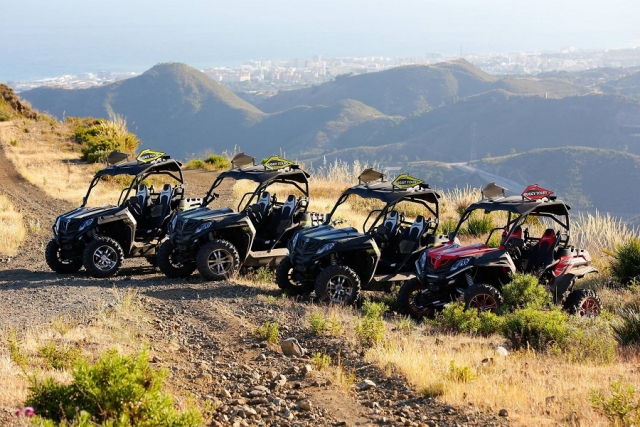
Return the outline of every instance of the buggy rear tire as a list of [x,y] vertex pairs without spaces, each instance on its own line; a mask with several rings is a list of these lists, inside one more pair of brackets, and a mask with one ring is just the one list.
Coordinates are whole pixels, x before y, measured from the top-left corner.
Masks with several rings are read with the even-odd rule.
[[571,314],[583,317],[596,317],[602,312],[602,303],[595,291],[588,289],[578,289],[569,293],[563,305],[564,309]]
[[348,266],[340,265],[331,265],[322,269],[316,281],[315,286],[316,296],[320,301],[343,305],[352,305],[358,301],[360,297],[361,287],[361,282],[359,277],[355,271]]
[[111,238],[104,236],[97,236],[90,242],[86,246],[83,253],[83,263],[86,270],[92,277],[103,278],[114,276],[118,271],[122,265],[124,257],[123,249],[117,241]]
[[496,313],[498,308],[503,304],[503,296],[496,288],[490,285],[482,284],[476,284],[466,289],[464,293],[465,309],[475,308],[479,311]]
[[432,300],[432,294],[427,290],[428,286],[422,282],[417,278],[413,278],[402,285],[398,294],[398,303],[399,311],[403,314],[408,315],[415,319],[419,320],[425,317],[432,317],[436,311],[431,307],[426,307],[426,304]]
[[57,273],[64,274],[71,274],[79,271],[83,263],[81,258],[67,259],[62,258],[62,251],[60,246],[56,240],[52,239],[47,245],[45,251],[45,259],[48,266]]
[[197,255],[196,260],[197,269],[205,279],[213,281],[220,281],[227,280],[238,271],[240,262],[238,251],[233,244],[228,241],[221,239],[217,239],[209,242],[202,246]]
[[293,264],[290,258],[287,255],[278,265],[276,271],[276,282],[279,288],[290,295],[307,295],[313,292],[315,286],[314,282],[310,280],[302,281],[297,281],[294,277],[295,272]]
[[175,246],[168,240],[160,245],[157,252],[157,264],[162,273],[171,278],[182,278],[190,276],[196,270],[196,263],[192,260],[181,260],[176,251]]

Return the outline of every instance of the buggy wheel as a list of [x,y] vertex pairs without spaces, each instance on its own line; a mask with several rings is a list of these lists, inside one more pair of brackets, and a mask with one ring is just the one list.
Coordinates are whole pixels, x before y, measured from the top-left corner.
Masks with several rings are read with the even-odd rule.
[[172,243],[168,240],[163,243],[160,246],[157,253],[157,264],[159,268],[167,277],[174,278],[181,278],[190,276],[196,270],[196,263],[191,259],[186,259],[183,254],[177,251]]
[[421,319],[426,316],[433,316],[435,310],[427,305],[433,301],[432,293],[427,290],[427,285],[422,283],[419,279],[413,278],[403,284],[398,293],[398,301],[399,311],[404,314],[408,315],[415,319]]
[[112,276],[116,274],[121,266],[124,258],[124,254],[122,248],[118,242],[111,238],[103,236],[98,236],[86,245],[83,254],[83,263],[85,268],[92,277],[100,278],[104,278]]
[[55,272],[63,274],[71,274],[77,272],[82,266],[82,261],[81,257],[70,259],[63,258],[61,247],[55,239],[52,239],[47,245],[45,251],[45,259],[48,266]]
[[208,242],[202,246],[197,255],[196,260],[197,267],[201,275],[208,280],[217,281],[228,280],[232,275],[238,271],[240,262],[238,252],[234,245],[225,240],[219,239]]
[[466,308],[474,308],[480,311],[490,312],[495,313],[500,305],[503,303],[503,298],[500,292],[495,287],[484,284],[477,284],[466,289],[464,293],[464,299]]
[[278,265],[276,271],[276,282],[279,288],[291,295],[307,295],[314,291],[314,282],[309,280],[297,280],[295,276],[294,266],[290,258],[287,255]]
[[595,291],[587,289],[578,289],[571,292],[567,297],[562,307],[571,314],[577,315],[581,317],[594,317],[600,315],[602,308],[602,303]]
[[354,270],[347,266],[341,265],[331,265],[321,270],[315,284],[315,289],[316,295],[320,301],[333,303],[335,304],[350,305],[355,303],[359,300],[361,288],[361,282],[359,277]]

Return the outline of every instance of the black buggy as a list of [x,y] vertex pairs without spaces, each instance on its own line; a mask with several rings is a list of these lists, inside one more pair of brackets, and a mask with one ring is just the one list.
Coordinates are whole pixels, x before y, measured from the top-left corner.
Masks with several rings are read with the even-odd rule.
[[[168,277],[185,277],[191,275],[196,268],[205,279],[217,281],[227,279],[242,266],[249,267],[274,266],[288,254],[286,244],[292,235],[301,228],[323,219],[320,215],[307,212],[309,191],[308,184],[309,174],[291,162],[274,155],[257,166],[254,158],[241,153],[232,159],[232,168],[218,176],[204,198],[202,207],[177,215],[170,224],[167,241],[161,246],[158,255],[158,266]],[[229,208],[212,209],[207,206],[219,196],[214,191],[226,180],[248,180],[257,184],[254,190],[243,195],[238,204],[237,213]],[[284,190],[287,195],[280,202],[274,191]]]
[[[107,158],[109,166],[97,172],[91,182],[81,206],[58,217],[53,228],[53,238],[48,244],[45,251],[46,262],[53,271],[68,274],[77,272],[83,265],[92,277],[107,277],[115,275],[121,267],[124,258],[144,257],[154,266],[156,259],[156,250],[166,233],[166,226],[177,211],[200,203],[199,199],[185,199],[184,194],[184,181],[180,163],[161,152],[145,149],[133,160],[127,162],[127,155],[113,151]],[[92,190],[101,182],[123,177],[133,177],[129,185],[121,191],[117,205],[87,206]],[[177,185],[165,184],[157,191],[146,183],[148,179],[162,175]]]
[[[436,235],[439,212],[439,194],[422,181],[405,174],[399,176],[392,182],[384,181],[382,173],[367,168],[359,177],[359,184],[349,188],[342,194],[323,225],[298,232],[289,243],[289,255],[279,265],[276,273],[278,286],[291,294],[306,294],[314,290],[320,300],[343,304],[352,304],[358,300],[361,290],[391,290],[394,284],[399,284],[414,277],[413,264],[425,249],[441,241],[446,241],[445,237]],[[335,228],[332,219],[338,208],[348,200],[352,195],[383,207],[371,210],[363,224],[364,234],[353,227]],[[427,214],[428,218],[418,213],[411,222],[401,210],[405,208]]]

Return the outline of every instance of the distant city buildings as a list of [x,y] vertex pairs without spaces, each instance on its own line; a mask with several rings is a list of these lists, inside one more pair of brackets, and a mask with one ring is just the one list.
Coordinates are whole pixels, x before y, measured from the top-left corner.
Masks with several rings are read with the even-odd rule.
[[[360,74],[379,71],[395,67],[417,64],[431,64],[460,58],[460,56],[431,53],[423,57],[409,58],[375,57],[325,58],[320,55],[314,55],[311,59],[269,60],[249,61],[237,68],[221,67],[204,68],[202,71],[218,82],[235,90],[261,91],[294,89],[322,83],[332,80],[339,76],[349,74]],[[629,67],[640,66],[640,47],[629,49],[616,49],[583,51],[569,48],[554,52],[535,52],[502,54],[494,53],[464,54],[463,58],[488,73],[496,75],[531,75],[551,71],[577,71],[603,67]],[[140,74],[132,72],[122,73],[98,72],[63,76],[41,80],[7,83],[17,92],[23,91],[42,86],[48,86],[68,88],[83,88],[110,83]]]

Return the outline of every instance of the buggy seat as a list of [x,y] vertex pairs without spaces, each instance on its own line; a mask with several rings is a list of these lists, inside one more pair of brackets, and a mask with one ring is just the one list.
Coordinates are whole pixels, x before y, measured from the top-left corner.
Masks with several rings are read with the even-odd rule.
[[531,271],[542,269],[553,263],[554,259],[554,253],[558,238],[558,237],[553,229],[549,228],[543,234],[537,244],[530,251],[526,268],[526,272],[533,272]]

